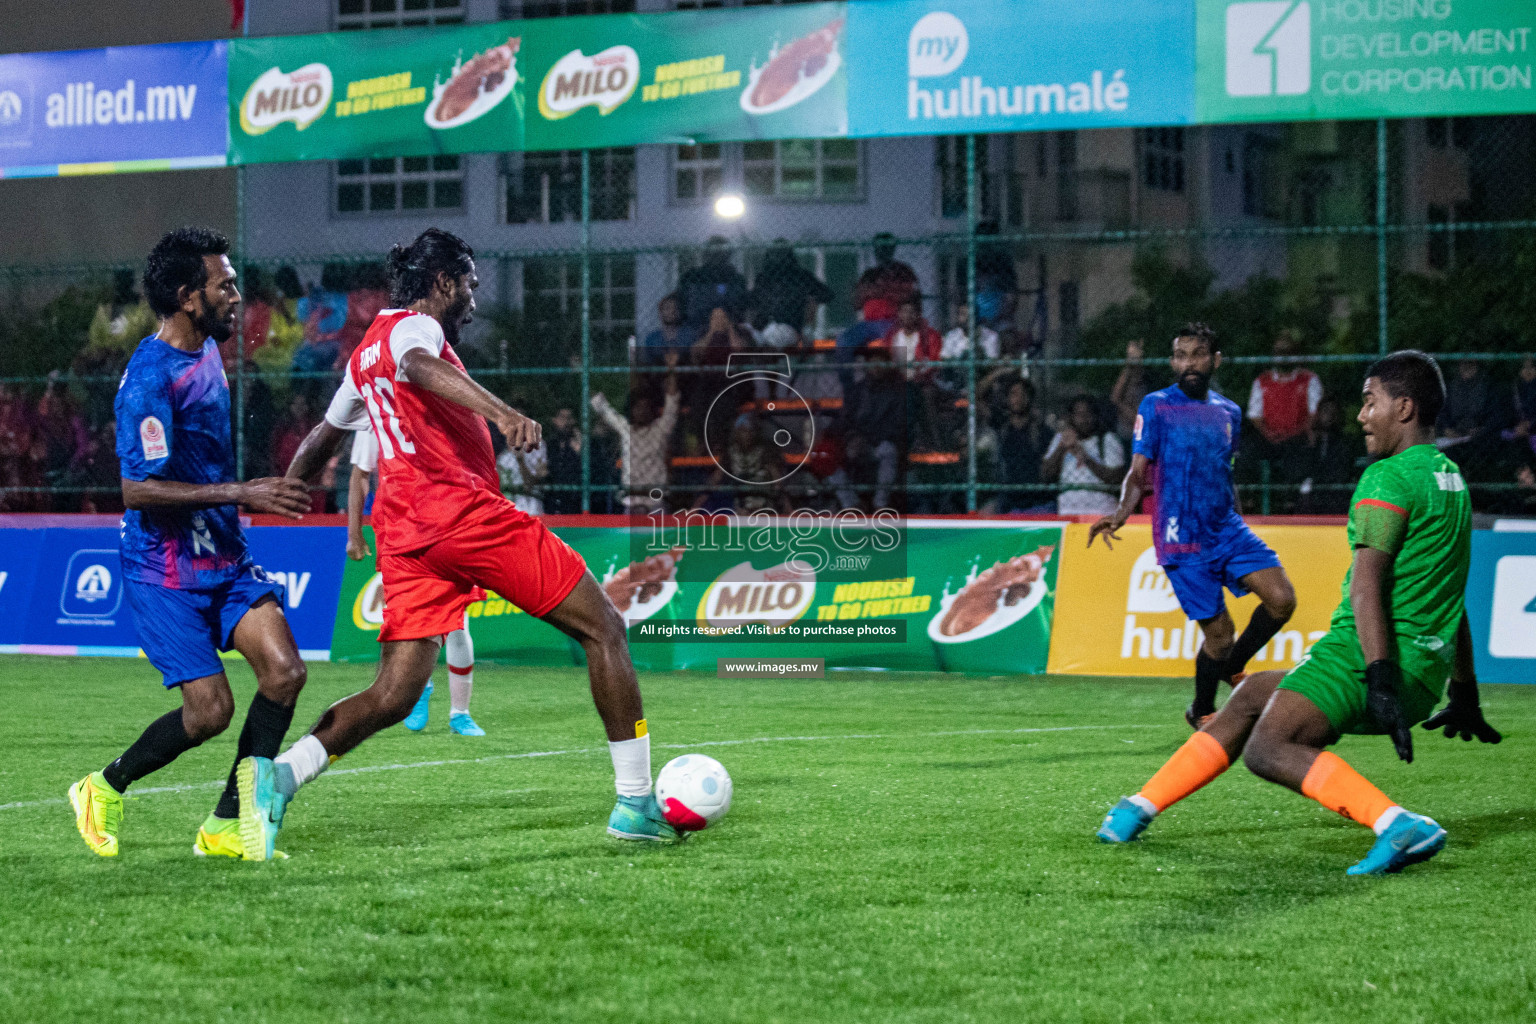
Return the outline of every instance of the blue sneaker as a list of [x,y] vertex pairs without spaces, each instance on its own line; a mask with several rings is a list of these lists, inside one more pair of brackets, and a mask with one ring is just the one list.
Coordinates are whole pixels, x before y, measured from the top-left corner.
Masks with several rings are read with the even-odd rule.
[[237,767],[237,784],[239,795],[239,831],[245,860],[274,860],[276,839],[290,798],[279,791],[275,783],[276,771],[273,759],[261,757],[245,757]]
[[485,731],[474,721],[468,712],[458,712],[450,715],[449,724],[452,732],[461,736],[478,737],[486,735]]
[[1348,875],[1378,875],[1398,872],[1409,865],[1430,859],[1445,847],[1447,832],[1432,819],[1405,811],[1380,835],[1366,857],[1346,870]]
[[611,815],[607,827],[608,834],[619,839],[637,841],[664,842],[681,842],[686,835],[678,832],[666,819],[653,794],[642,797],[619,796]]
[[1108,813],[1096,834],[1100,841],[1108,843],[1126,843],[1136,840],[1152,821],[1154,816],[1149,814],[1140,806],[1129,798],[1122,798]]
[[428,723],[429,711],[429,700],[433,692],[433,685],[430,679],[419,699],[403,723],[407,729],[416,732],[422,731]]

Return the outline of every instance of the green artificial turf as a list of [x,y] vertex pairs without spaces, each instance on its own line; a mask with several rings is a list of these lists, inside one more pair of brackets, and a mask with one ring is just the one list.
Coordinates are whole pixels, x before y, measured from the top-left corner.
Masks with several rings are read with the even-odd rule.
[[[194,859],[191,840],[229,766],[238,727],[141,783],[126,809],[120,858],[96,859],[75,834],[65,788],[121,751],[153,717],[175,706],[145,662],[7,657],[0,672],[0,1021],[274,1022],[519,1021],[1179,1021],[1528,1021],[1536,1019],[1536,753],[1536,688],[1485,687],[1485,710],[1508,739],[1496,748],[1417,733],[1419,759],[1403,766],[1383,739],[1347,738],[1338,751],[1407,807],[1434,815],[1451,833],[1445,853],[1394,878],[1352,879],[1342,872],[1371,845],[1369,832],[1238,768],[1167,813],[1138,845],[1107,848],[1091,836],[1110,802],[1137,787],[1183,740],[1187,684],[1169,681],[837,673],[827,680],[746,681],[676,673],[643,676],[655,767],[689,748],[716,755],[735,777],[735,805],[724,822],[675,849],[618,844],[602,831],[613,800],[610,763],[579,671],[479,666],[473,712],[490,736],[473,741],[448,734],[443,680],[426,733],[395,728],[371,740],[300,794],[279,843],[292,859],[264,864]],[[307,728],[327,704],[368,682],[368,667],[313,665],[292,736]],[[253,682],[241,665],[232,669],[242,716]]]

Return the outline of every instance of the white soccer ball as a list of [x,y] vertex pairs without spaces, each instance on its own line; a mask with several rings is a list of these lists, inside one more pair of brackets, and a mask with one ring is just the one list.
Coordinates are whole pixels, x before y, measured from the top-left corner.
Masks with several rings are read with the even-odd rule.
[[732,780],[724,767],[715,759],[699,754],[688,754],[673,759],[661,769],[655,785],[656,797],[668,822],[681,831],[701,830],[719,821],[729,810],[732,798]]

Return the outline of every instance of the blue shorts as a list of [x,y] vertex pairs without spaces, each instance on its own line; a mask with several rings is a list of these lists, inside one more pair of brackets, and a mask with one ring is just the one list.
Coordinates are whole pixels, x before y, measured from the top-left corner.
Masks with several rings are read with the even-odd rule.
[[1224,606],[1222,591],[1224,586],[1237,598],[1250,592],[1239,582],[1243,577],[1256,571],[1280,566],[1278,556],[1245,524],[1223,532],[1213,550],[1195,558],[1187,557],[1177,565],[1165,565],[1164,569],[1181,607],[1190,619],[1203,622],[1218,615]]
[[162,673],[167,689],[198,678],[218,675],[224,671],[218,652],[230,650],[232,634],[248,610],[269,595],[281,603],[285,596],[285,586],[254,566],[229,583],[211,589],[181,590],[126,579],[125,590],[138,632],[140,644],[151,664]]

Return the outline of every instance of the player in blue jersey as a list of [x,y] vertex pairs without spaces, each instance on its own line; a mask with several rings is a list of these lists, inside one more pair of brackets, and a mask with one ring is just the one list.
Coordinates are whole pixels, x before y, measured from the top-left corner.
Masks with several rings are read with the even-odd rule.
[[[254,669],[258,686],[238,741],[235,763],[248,756],[276,756],[307,673],[281,609],[284,588],[252,563],[239,518],[239,507],[296,518],[309,507],[309,496],[301,483],[278,477],[235,483],[229,391],[217,342],[231,337],[241,304],[225,237],[207,229],[181,228],[164,237],[149,254],[144,279],[146,298],[160,318],[159,331],[140,342],[124,373],[115,403],[124,505],[120,549],[124,586],[143,650],[168,687],[179,689],[183,706],[155,720],[122,755],[68,790],[79,833],[99,856],[118,855],[124,791],[131,784],[224,730],[231,721],[235,704],[218,652],[237,649]],[[244,856],[238,825],[239,794],[233,769],[215,809],[199,830],[193,848],[200,855]]]
[[[1177,382],[1144,397],[1135,422],[1132,464],[1123,483],[1119,508],[1091,525],[1088,544],[1103,534],[1107,547],[1146,493],[1149,468],[1155,463],[1153,541],[1157,556],[1187,617],[1198,621],[1205,636],[1195,664],[1195,698],[1184,716],[1193,729],[1214,713],[1219,682],[1241,673],[1250,658],[1274,636],[1295,611],[1295,592],[1275,553],[1240,518],[1231,469],[1237,451],[1242,412],[1234,402],[1210,390],[1210,381],[1222,358],[1214,330],[1203,324],[1189,324],[1174,338],[1171,365]],[[1223,597],[1223,586],[1238,598],[1252,591],[1261,601],[1239,638]]]

